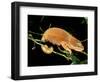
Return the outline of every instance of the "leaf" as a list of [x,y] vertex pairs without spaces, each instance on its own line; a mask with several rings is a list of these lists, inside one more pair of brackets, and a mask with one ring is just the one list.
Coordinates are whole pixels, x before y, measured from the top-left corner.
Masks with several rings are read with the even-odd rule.
[[85,61],[81,61],[80,64],[87,64],[87,60],[83,60]]
[[80,62],[79,58],[77,58],[72,52],[72,58],[71,56],[72,60],[72,64],[80,64]]

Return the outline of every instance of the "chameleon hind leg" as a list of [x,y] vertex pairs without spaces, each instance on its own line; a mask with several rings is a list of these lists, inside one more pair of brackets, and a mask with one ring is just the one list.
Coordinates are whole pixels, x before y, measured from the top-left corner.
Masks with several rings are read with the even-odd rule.
[[67,43],[64,41],[63,42],[62,40],[61,45],[65,50],[69,52],[70,55],[72,52],[70,48],[69,48]]

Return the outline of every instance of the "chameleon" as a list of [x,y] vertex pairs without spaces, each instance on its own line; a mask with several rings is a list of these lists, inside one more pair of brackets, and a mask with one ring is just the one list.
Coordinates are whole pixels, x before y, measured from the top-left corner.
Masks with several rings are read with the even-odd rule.
[[[49,42],[53,44],[53,45],[62,46],[65,50],[71,54],[72,52],[72,50],[79,52],[84,53],[83,50],[84,50],[84,46],[82,45],[81,41],[76,38],[71,34],[65,30],[62,29],[57,27],[51,27],[53,28],[48,28],[43,34],[41,40],[44,42],[48,41]],[[44,53],[45,52],[47,54],[51,54],[53,51],[53,47],[49,47],[46,45],[42,45],[41,47]]]

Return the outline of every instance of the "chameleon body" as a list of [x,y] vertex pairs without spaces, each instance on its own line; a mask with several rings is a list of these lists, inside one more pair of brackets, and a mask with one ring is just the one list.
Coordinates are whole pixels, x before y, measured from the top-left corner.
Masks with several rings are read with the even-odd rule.
[[[68,32],[60,28],[54,27],[47,29],[44,33],[41,40],[45,42],[48,41],[54,45],[61,46],[67,51],[71,54],[72,53],[72,49],[73,50],[80,52],[83,52],[84,48],[84,47],[81,42],[81,41],[76,38]],[[46,47],[42,46],[42,49],[45,53],[46,51],[44,48]],[[49,49],[49,48],[50,47],[46,48]],[[46,53],[49,54],[51,53]]]

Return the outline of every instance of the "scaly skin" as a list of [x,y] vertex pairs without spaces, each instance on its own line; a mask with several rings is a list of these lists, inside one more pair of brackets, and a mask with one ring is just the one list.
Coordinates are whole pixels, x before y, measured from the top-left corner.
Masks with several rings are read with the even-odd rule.
[[[76,38],[66,31],[60,28],[54,27],[47,29],[44,33],[41,40],[45,42],[46,41],[48,41],[53,44],[59,46],[61,45],[63,48],[71,54],[72,53],[72,49],[73,50],[80,52],[83,52],[84,48],[84,47],[81,42],[82,41],[80,41]],[[45,52],[47,51],[42,50]]]

